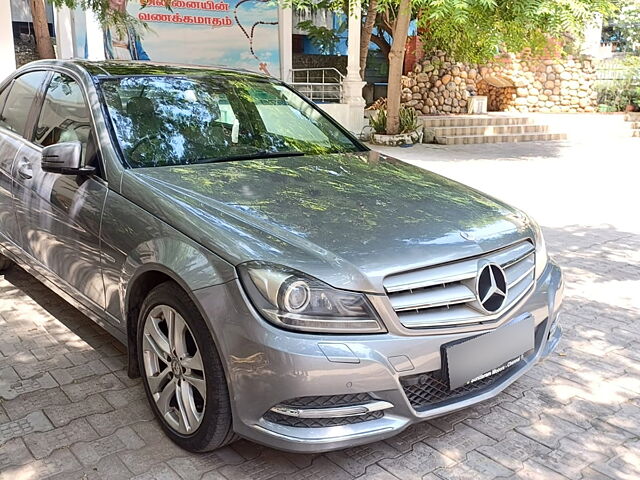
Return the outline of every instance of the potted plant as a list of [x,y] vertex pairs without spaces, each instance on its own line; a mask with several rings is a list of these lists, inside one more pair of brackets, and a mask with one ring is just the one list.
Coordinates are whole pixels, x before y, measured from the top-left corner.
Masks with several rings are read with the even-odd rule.
[[422,142],[422,127],[419,123],[417,114],[413,108],[401,106],[399,113],[400,129],[399,134],[391,135],[386,134],[387,114],[386,109],[381,109],[374,115],[370,119],[370,125],[374,131],[372,140],[375,144],[391,146],[397,146],[410,145]]

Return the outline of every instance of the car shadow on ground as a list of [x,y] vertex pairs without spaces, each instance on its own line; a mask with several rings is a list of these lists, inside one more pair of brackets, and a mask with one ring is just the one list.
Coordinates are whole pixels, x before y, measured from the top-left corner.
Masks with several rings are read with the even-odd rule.
[[[415,426],[385,441],[326,454],[303,455],[280,452],[242,439],[217,452],[193,455],[176,447],[162,434],[144,398],[140,380],[126,377],[124,346],[17,266],[12,267],[0,280],[0,372],[11,370],[14,380],[0,406],[0,424],[20,419],[31,407],[45,412],[61,436],[44,450],[53,456],[59,451],[71,451],[81,461],[77,473],[121,471],[121,478],[163,469],[196,478],[208,472],[215,478],[241,479],[286,476],[293,478],[354,478],[366,474],[370,478],[419,478],[432,472],[444,478],[466,475],[545,477],[557,472],[569,478],[594,477],[600,472],[614,477],[637,474],[640,427],[640,335],[636,323],[640,313],[637,299],[640,288],[640,236],[608,226],[544,228],[550,253],[563,266],[567,283],[566,299],[561,322],[565,335],[557,351],[492,400]],[[78,402],[77,412],[67,413],[73,421],[65,423],[54,406],[41,403],[42,391],[23,393],[11,390],[13,384],[49,374],[57,383],[49,384],[49,391],[62,390],[63,409]],[[99,456],[85,458],[84,451],[125,431],[139,439],[115,450],[105,447],[106,462]],[[8,459],[0,460],[0,468],[14,476],[38,465],[36,458],[14,466]],[[78,421],[95,430],[91,437],[73,438],[68,427]],[[35,436],[47,433],[26,433],[22,438],[33,455],[40,456]],[[90,408],[100,398],[101,409]]]

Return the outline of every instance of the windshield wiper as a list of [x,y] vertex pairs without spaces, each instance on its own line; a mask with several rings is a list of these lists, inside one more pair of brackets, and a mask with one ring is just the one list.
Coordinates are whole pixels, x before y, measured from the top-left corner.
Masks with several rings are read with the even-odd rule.
[[201,158],[192,163],[213,163],[235,161],[239,160],[262,159],[294,156],[304,156],[305,152],[295,151],[268,151],[261,151],[243,154],[233,155],[223,157]]

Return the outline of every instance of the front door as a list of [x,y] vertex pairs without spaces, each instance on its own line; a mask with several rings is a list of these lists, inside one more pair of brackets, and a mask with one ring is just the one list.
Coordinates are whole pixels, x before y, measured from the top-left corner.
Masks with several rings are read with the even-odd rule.
[[33,71],[21,75],[8,84],[0,93],[0,243],[6,248],[12,249],[19,254],[19,240],[20,236],[12,198],[12,191],[14,162],[18,152],[26,142],[23,137],[33,102],[40,90],[49,72],[44,71]]
[[[20,150],[14,164],[15,171],[14,198],[18,220],[21,226],[21,242],[25,250],[50,272],[54,273],[101,310],[104,308],[105,298],[101,266],[100,227],[103,206],[107,193],[107,185],[101,175],[99,154],[87,104],[80,85],[76,80],[64,74],[54,73],[46,90],[41,110],[36,122],[31,142]],[[63,175],[44,172],[41,168],[41,153],[42,147],[67,141],[80,141],[83,148],[84,164],[96,167],[96,175],[88,176]]]

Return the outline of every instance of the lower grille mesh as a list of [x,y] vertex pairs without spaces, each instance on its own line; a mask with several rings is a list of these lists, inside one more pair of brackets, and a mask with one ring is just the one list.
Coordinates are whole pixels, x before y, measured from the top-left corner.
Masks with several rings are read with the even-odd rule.
[[442,378],[442,374],[440,370],[405,378],[401,380],[404,391],[412,407],[418,410],[424,410],[437,407],[445,404],[467,395],[481,393],[482,390],[489,387],[503,378],[508,376],[515,370],[521,366],[521,362],[506,369],[498,374],[479,380],[471,384],[462,386],[450,391],[447,380]]

